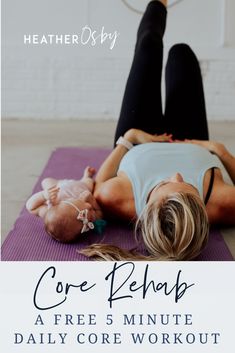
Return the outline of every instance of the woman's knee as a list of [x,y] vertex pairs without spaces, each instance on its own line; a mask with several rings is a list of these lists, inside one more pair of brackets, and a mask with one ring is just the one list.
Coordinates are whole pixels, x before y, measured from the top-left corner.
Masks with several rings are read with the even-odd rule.
[[184,43],[179,43],[174,45],[173,45],[169,51],[168,57],[171,58],[176,58],[187,59],[191,58],[196,59],[196,56],[192,49],[188,44]]

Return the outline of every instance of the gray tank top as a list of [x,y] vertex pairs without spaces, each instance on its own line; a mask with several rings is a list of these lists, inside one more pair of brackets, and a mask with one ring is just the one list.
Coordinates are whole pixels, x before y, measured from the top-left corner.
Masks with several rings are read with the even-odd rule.
[[170,143],[147,143],[138,145],[131,149],[123,158],[119,167],[119,171],[123,171],[128,177],[132,185],[137,215],[140,215],[146,204],[147,198],[151,190],[160,182],[172,176],[177,172],[181,174],[186,182],[191,184],[197,188],[200,194],[200,196],[203,200],[203,182],[204,176],[207,170],[213,167],[220,167],[221,165],[219,159],[204,148],[194,144]]

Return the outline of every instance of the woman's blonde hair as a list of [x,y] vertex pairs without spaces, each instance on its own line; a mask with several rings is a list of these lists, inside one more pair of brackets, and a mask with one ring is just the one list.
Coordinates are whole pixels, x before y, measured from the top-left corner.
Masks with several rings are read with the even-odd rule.
[[205,206],[199,196],[189,193],[178,192],[169,195],[158,203],[155,202],[147,204],[137,221],[135,229],[140,231],[145,246],[150,255],[146,256],[139,254],[134,250],[130,251],[124,250],[114,246],[103,244],[95,244],[81,251],[82,254],[96,259],[113,260],[153,260],[170,261],[191,260],[198,256],[207,243],[209,231],[209,224]]

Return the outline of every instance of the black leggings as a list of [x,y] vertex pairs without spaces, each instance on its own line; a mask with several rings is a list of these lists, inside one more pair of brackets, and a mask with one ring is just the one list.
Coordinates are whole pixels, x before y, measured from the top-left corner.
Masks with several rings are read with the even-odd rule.
[[167,11],[163,4],[155,0],[149,3],[138,28],[137,39],[133,61],[124,94],[120,115],[117,126],[115,136],[115,141],[127,131],[131,128],[137,128],[153,134],[172,133],[174,138],[181,139],[209,139],[204,96],[201,73],[198,61],[195,55],[189,46],[185,44],[179,44],[175,45],[170,49],[165,72],[166,84],[166,99],[165,112],[164,116],[162,110],[161,87],[162,64],[163,58],[163,43],[162,39],[165,31]]

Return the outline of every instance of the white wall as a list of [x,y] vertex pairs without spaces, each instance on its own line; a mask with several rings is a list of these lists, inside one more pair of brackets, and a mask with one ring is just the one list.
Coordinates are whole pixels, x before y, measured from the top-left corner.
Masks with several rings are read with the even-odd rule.
[[[137,27],[140,20],[140,16],[128,10],[120,0],[2,0],[3,22],[3,74],[2,89],[3,117],[8,118],[38,118],[45,119],[90,118],[94,119],[99,118],[114,119],[118,118],[123,91],[131,62]],[[168,25],[165,37],[166,53],[169,46],[177,42],[188,42],[196,52],[200,60],[204,79],[208,116],[211,120],[235,120],[235,2],[231,0],[184,0],[174,8],[169,9],[168,16]],[[89,45],[23,45],[23,34],[79,34],[85,25],[99,32],[103,25],[106,32],[121,32],[112,51],[109,48],[110,42],[106,41],[104,45],[97,44],[94,48]],[[142,7],[148,2],[143,0],[129,0],[133,4]]]

